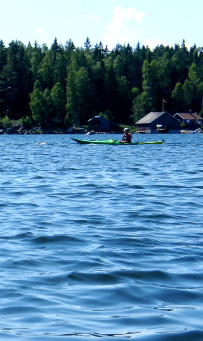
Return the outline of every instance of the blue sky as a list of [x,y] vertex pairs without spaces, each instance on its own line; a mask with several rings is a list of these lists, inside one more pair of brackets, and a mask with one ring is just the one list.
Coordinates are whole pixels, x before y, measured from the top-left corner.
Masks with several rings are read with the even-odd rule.
[[32,45],[36,40],[39,45],[46,44],[49,48],[56,37],[59,43],[64,45],[70,38],[76,46],[83,47],[87,36],[93,46],[100,41],[111,50],[115,47],[117,43],[124,44],[130,43],[133,48],[136,47],[138,40],[141,45],[148,45],[151,49],[160,44],[173,46],[176,44],[182,45],[183,38],[189,48],[195,44],[199,47],[203,47],[203,21],[202,17],[203,9],[203,0],[171,0],[167,1],[159,0],[47,0],[1,0],[0,38],[6,46],[13,40],[19,40],[27,45],[30,41]]

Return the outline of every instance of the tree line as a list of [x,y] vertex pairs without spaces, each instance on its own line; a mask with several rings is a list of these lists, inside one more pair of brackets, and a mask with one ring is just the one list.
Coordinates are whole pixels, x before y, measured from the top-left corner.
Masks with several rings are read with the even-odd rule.
[[11,121],[17,121],[26,126],[39,126],[45,128],[65,128],[74,124],[78,126],[86,124],[88,119],[96,115],[102,115],[106,118],[117,123],[133,124],[151,111],[162,111],[163,98],[165,102],[165,110],[172,114],[179,112],[187,112],[191,109],[202,114],[203,96],[203,52],[195,45],[188,50],[183,39],[182,45],[177,44],[173,47],[161,45],[157,46],[153,51],[148,47],[138,44],[134,50],[130,45],[118,45],[110,51],[100,43],[92,46],[88,37],[82,47],[76,47],[70,39],[64,46],[59,44],[56,38],[49,49],[46,44],[39,46],[36,41],[34,45],[29,44],[25,46],[21,41],[12,41],[6,48],[2,40],[0,40],[0,117],[1,123]]

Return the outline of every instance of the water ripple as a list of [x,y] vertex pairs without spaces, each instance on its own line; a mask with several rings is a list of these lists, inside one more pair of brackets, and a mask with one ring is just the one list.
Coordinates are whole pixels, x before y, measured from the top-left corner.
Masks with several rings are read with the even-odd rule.
[[[1,288],[0,329],[0,339],[5,340],[59,340],[63,339],[78,340],[100,339],[105,340],[119,340],[134,339],[144,341],[192,340],[199,341],[203,339],[202,321],[203,317],[203,301],[202,208],[203,188],[202,184],[203,164],[200,156],[203,134],[165,135],[166,145],[136,146],[83,146],[75,144],[69,135],[17,136],[1,136],[0,149],[1,149],[0,184],[2,195],[0,201],[1,214],[0,245]],[[133,140],[157,140],[157,135],[142,136],[134,135]]]

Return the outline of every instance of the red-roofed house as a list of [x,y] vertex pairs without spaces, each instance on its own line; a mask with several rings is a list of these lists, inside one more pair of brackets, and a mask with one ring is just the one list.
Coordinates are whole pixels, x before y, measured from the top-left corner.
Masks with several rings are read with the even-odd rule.
[[189,113],[177,113],[173,116],[177,119],[182,123],[184,124],[185,128],[193,130],[202,127],[203,119],[196,113],[192,113],[192,110],[190,110]]

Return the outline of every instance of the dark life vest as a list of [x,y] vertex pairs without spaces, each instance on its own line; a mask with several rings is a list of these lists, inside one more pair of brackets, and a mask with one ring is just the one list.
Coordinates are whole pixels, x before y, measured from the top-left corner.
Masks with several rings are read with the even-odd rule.
[[130,133],[127,133],[127,135],[124,134],[122,140],[123,141],[128,142],[126,143],[131,143],[131,141],[132,137]]

